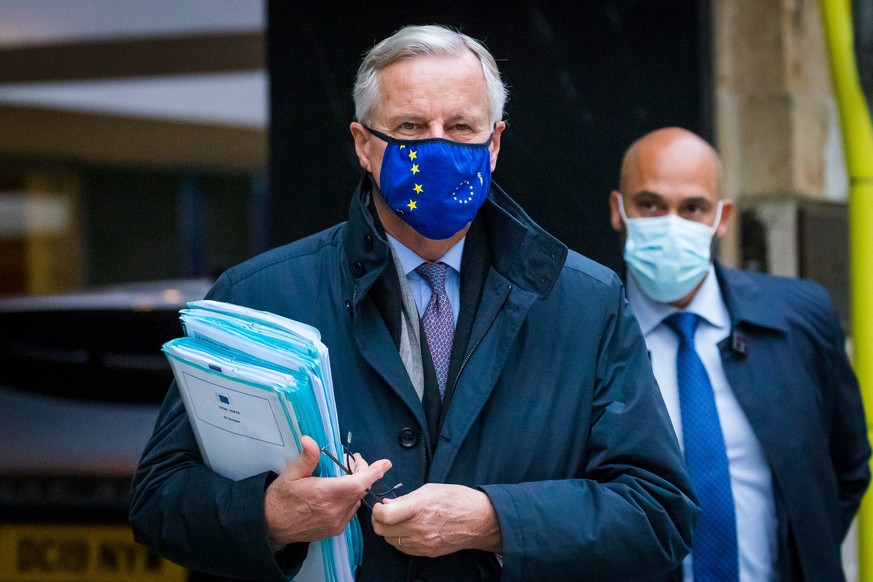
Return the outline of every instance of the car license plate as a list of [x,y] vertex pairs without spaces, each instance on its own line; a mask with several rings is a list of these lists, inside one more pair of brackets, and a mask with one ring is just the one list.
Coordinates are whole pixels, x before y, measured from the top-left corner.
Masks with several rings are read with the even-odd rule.
[[0,524],[0,582],[114,582],[120,580],[135,582],[181,582],[187,579],[187,571],[135,542],[128,526],[80,525],[14,525]]

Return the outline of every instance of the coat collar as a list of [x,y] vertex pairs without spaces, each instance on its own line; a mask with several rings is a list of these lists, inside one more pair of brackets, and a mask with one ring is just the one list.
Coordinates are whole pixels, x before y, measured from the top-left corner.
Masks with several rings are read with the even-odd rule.
[[731,318],[731,326],[734,330],[742,324],[748,324],[758,327],[771,329],[787,333],[789,328],[785,310],[775,308],[771,303],[772,297],[765,298],[762,293],[760,275],[728,268],[716,261],[714,263],[716,274],[724,300]]
[[534,293],[541,299],[547,298],[560,274],[568,253],[567,247],[535,223],[513,199],[499,186],[492,182],[492,187],[485,205],[478,215],[486,220],[487,230],[490,240],[495,269],[516,286]]
[[[540,298],[547,297],[558,278],[568,252],[568,248],[540,227],[497,185],[492,182],[491,192],[476,219],[485,221],[490,242],[495,269],[515,285],[534,293]],[[366,175],[360,182],[352,199],[345,236],[346,266],[351,274],[353,287],[350,294],[356,304],[366,294],[384,270],[390,258],[390,247],[381,224],[372,206],[372,186]]]
[[373,285],[377,281],[388,264],[391,256],[390,246],[372,203],[372,187],[368,176],[364,176],[358,185],[352,199],[345,234],[346,267],[351,275],[352,288],[350,294],[355,304],[359,303]]

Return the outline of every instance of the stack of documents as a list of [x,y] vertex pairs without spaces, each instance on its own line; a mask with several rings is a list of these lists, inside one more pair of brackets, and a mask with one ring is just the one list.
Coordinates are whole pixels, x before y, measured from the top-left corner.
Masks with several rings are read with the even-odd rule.
[[[215,301],[204,300],[189,303],[188,308],[180,311],[185,336],[167,343],[162,347],[170,363],[203,458],[208,466],[225,477],[237,480],[270,470],[280,473],[288,462],[300,456],[300,437],[307,434],[336,458],[343,458],[328,353],[316,328],[274,314]],[[347,527],[343,535],[312,543],[302,569],[294,579],[300,581],[351,582],[362,555],[362,534],[356,517]],[[322,477],[339,477],[341,469],[323,458],[315,474]]]

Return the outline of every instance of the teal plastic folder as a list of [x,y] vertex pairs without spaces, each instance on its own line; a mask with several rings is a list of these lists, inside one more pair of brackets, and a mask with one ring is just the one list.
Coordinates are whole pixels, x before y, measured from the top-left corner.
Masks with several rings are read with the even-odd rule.
[[[205,300],[191,303],[179,313],[186,336],[164,343],[163,350],[170,363],[204,461],[212,470],[234,481],[267,471],[279,472],[301,453],[301,435],[308,435],[338,459],[344,452],[340,440],[328,350],[321,342],[318,330],[311,326],[270,313],[221,302]],[[303,582],[352,582],[362,557],[363,541],[359,522],[355,516],[340,536],[311,543],[304,565],[294,579]],[[324,456],[315,475],[327,478],[340,477],[341,470]]]

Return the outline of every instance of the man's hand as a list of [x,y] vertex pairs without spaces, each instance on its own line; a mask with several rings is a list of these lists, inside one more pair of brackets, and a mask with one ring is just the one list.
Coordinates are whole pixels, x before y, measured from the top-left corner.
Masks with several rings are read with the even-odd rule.
[[392,467],[389,460],[380,460],[368,465],[356,454],[355,474],[333,478],[311,477],[320,459],[320,450],[314,440],[307,436],[302,436],[302,455],[290,463],[268,487],[265,494],[265,515],[269,538],[274,549],[290,543],[316,541],[341,534],[356,512],[368,489]]
[[445,555],[464,549],[478,549],[498,553],[502,552],[502,538],[496,514],[487,495],[481,491],[458,485],[442,484],[427,484],[407,495],[394,499],[386,499],[373,507],[372,521],[375,533],[384,537],[389,544],[410,555],[433,557]]

